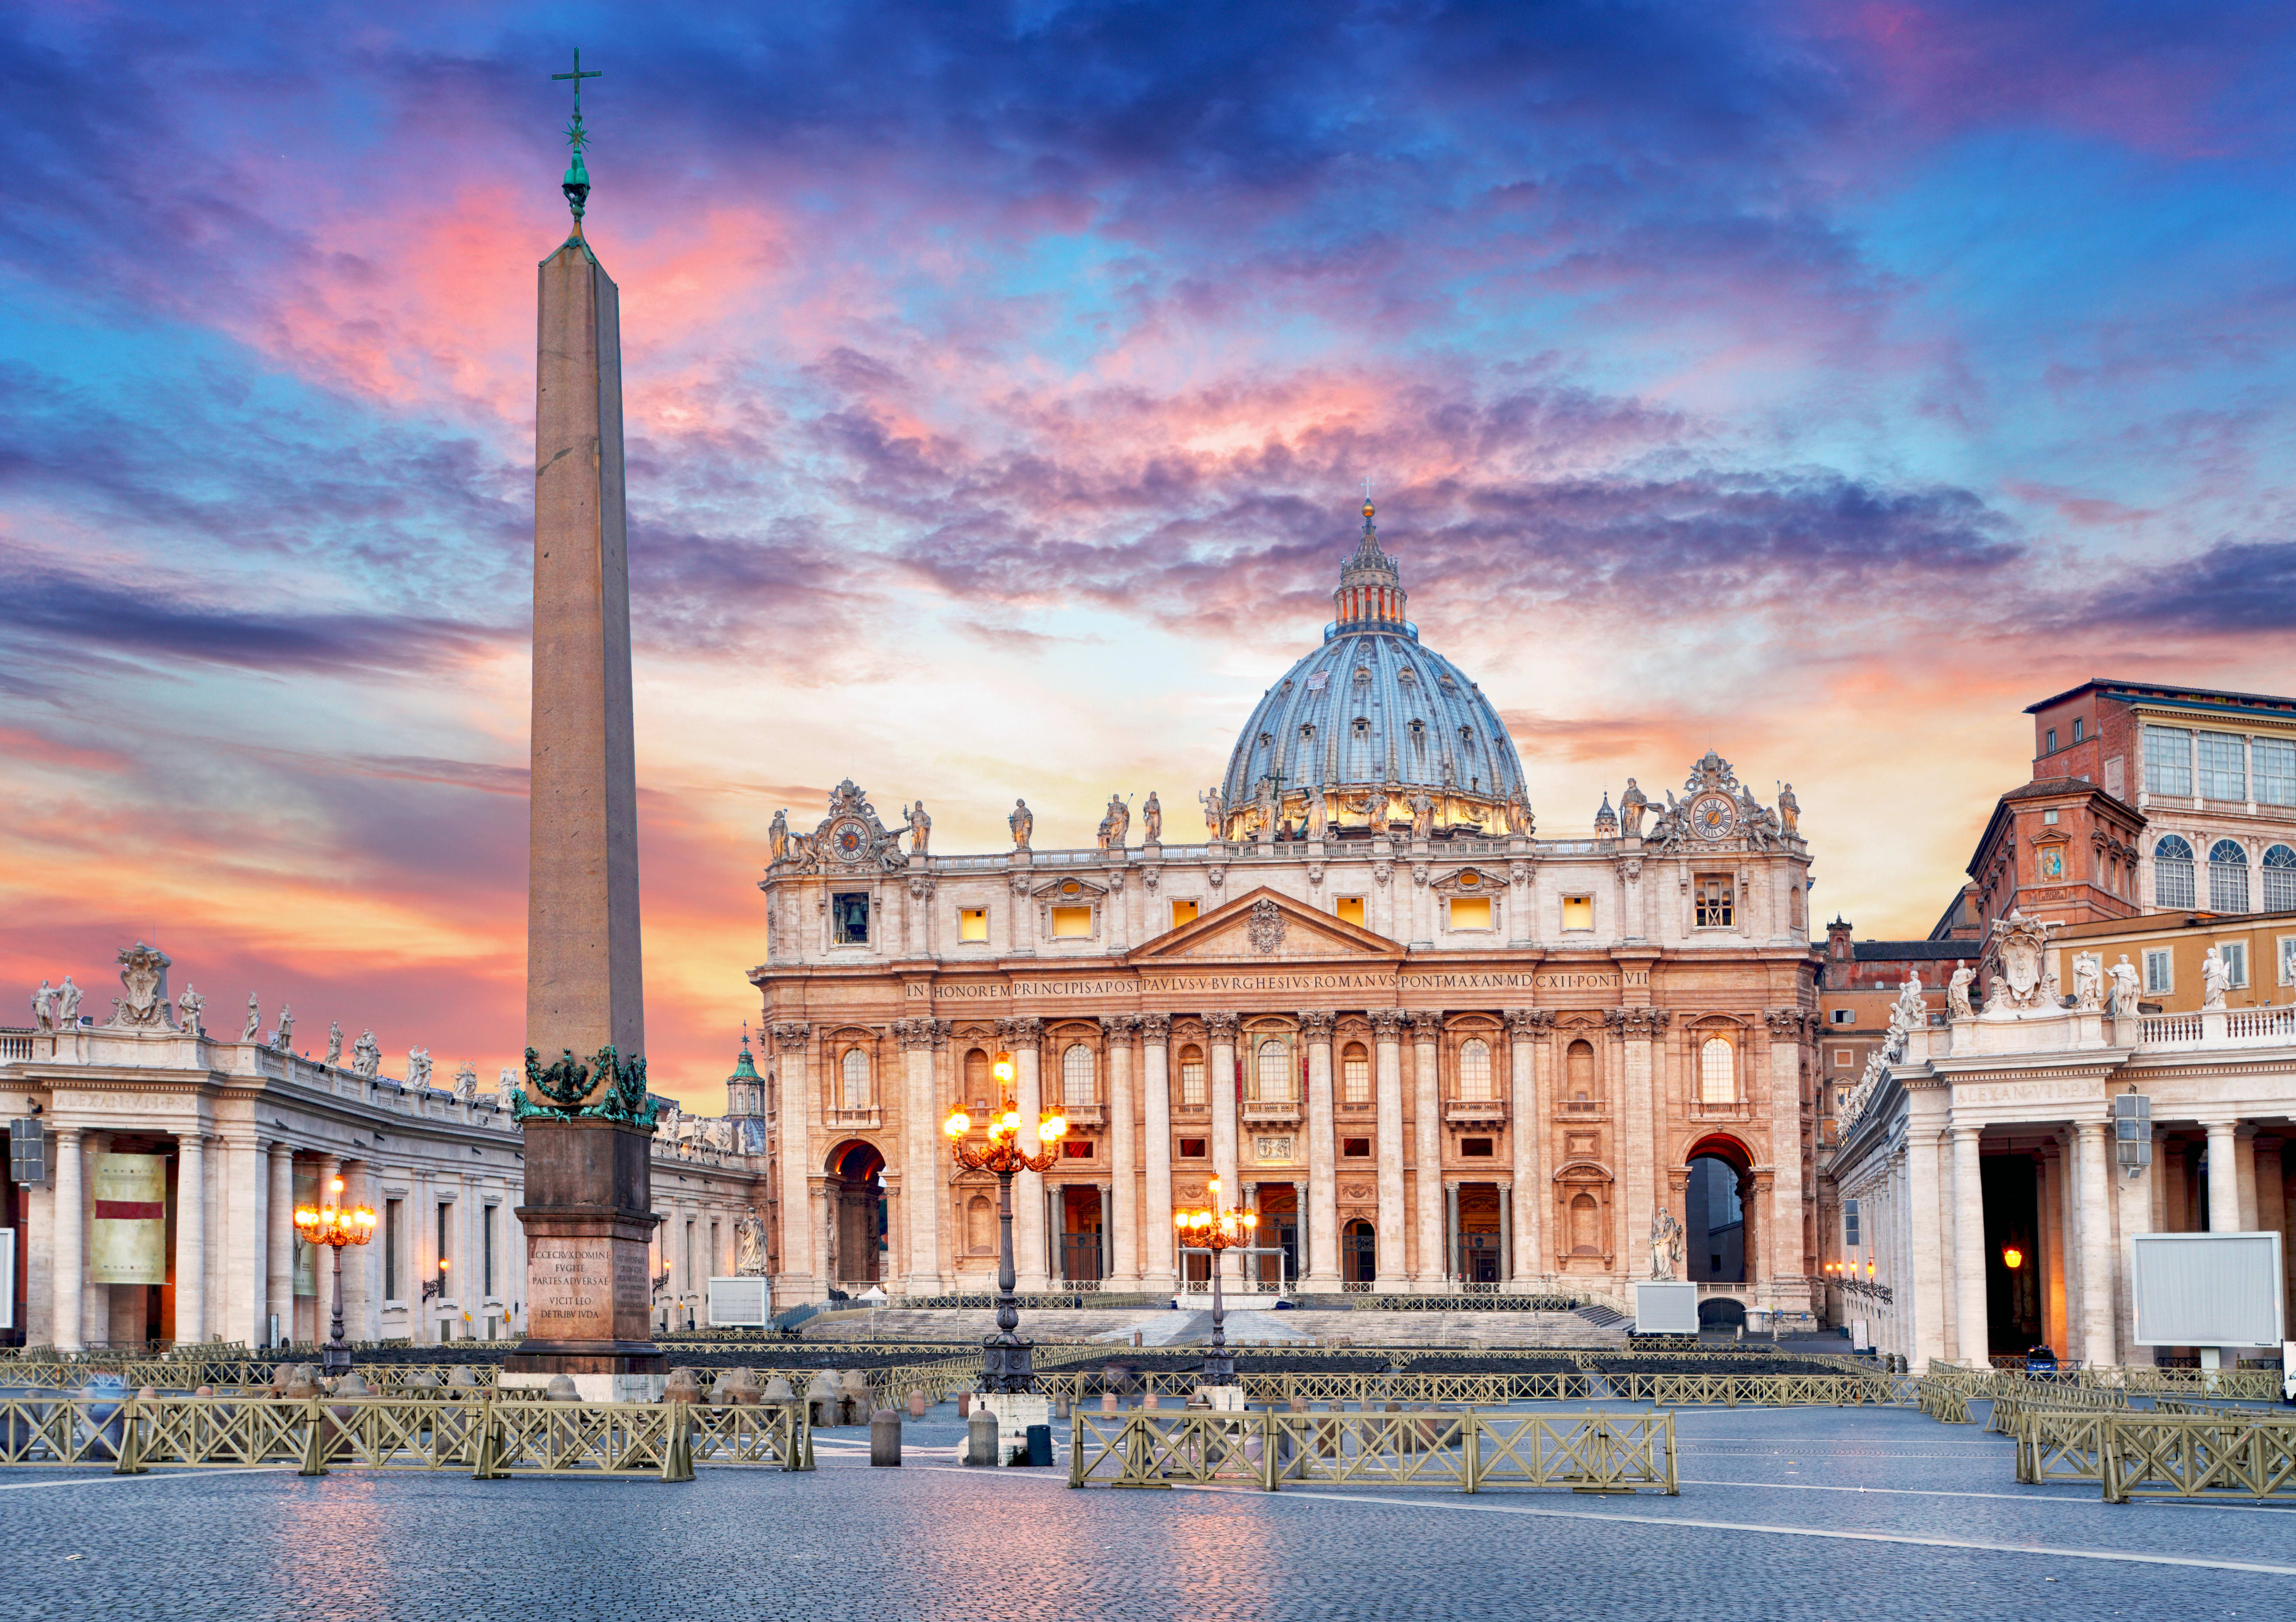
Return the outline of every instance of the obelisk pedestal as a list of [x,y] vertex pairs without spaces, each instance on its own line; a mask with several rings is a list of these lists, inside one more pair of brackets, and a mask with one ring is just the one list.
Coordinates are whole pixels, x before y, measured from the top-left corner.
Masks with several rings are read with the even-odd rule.
[[537,1387],[563,1372],[586,1401],[658,1399],[666,1362],[650,1338],[651,1144],[654,1118],[645,1085],[617,290],[584,241],[578,218],[588,188],[578,145],[565,188],[577,214],[574,234],[539,266],[526,1088],[513,1101],[524,1134],[524,1202],[516,1211],[528,1233],[527,1339],[504,1360],[503,1387]]

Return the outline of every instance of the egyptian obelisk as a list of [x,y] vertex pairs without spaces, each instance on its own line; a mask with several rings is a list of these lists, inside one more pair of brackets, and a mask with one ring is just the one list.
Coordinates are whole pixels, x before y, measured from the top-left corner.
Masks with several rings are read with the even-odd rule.
[[578,98],[583,78],[577,54],[573,80],[572,156],[562,186],[574,218],[570,236],[539,266],[526,1084],[516,1104],[525,1135],[524,1203],[517,1210],[528,1237],[527,1338],[505,1361],[504,1384],[531,1387],[568,1373],[585,1400],[650,1400],[660,1394],[664,1356],[650,1339],[648,1242],[654,1225],[649,1183],[653,1117],[645,1089],[618,292],[585,238],[582,221],[590,188]]

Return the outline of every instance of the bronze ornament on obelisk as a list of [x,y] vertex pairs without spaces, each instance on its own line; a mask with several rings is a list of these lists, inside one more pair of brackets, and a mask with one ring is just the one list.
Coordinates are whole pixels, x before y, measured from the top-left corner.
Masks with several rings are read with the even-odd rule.
[[660,1395],[665,1358],[650,1337],[651,1142],[654,1126],[644,1062],[618,291],[586,243],[581,223],[589,190],[579,106],[579,53],[572,75],[576,97],[563,190],[575,220],[570,237],[539,266],[526,1085],[512,1100],[524,1135],[524,1203],[517,1209],[528,1239],[527,1337],[505,1360],[503,1384],[531,1387],[568,1373],[585,1400],[650,1400]]

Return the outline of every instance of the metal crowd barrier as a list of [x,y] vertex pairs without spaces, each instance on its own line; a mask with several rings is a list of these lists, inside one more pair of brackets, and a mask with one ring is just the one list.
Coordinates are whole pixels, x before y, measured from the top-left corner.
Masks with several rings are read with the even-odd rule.
[[2124,1503],[2137,1497],[2296,1496],[2296,1417],[2264,1413],[2202,1414],[2027,1406],[2015,1414],[2011,1433],[2016,1443],[2016,1478],[2021,1483],[2096,1482],[2108,1503]]
[[1468,1412],[1450,1413],[1134,1413],[1122,1417],[1078,1414],[1073,1421],[1070,1487],[1151,1487],[1230,1483],[1277,1492],[1284,1486],[1443,1487],[1471,1494],[1496,1486],[1562,1487],[1593,1493],[1679,1492],[1672,1414],[1537,1416]]
[[709,1408],[684,1404],[591,1404],[511,1400],[490,1397],[465,1403],[385,1397],[274,1400],[258,1397],[12,1397],[0,1400],[0,1466],[111,1465],[115,1474],[144,1474],[154,1466],[234,1468],[293,1463],[303,1475],[324,1475],[334,1466],[377,1469],[467,1470],[479,1480],[531,1474],[644,1475],[665,1480],[692,1480],[694,1462],[776,1464],[785,1471],[814,1469],[810,1430],[803,1402]]

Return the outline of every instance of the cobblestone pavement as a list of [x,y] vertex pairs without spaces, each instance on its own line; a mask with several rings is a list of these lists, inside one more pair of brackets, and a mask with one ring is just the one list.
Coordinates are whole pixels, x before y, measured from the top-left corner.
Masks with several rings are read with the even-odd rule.
[[1068,1490],[1063,1470],[964,1470],[953,1461],[961,1429],[947,1407],[909,1427],[904,1468],[871,1470],[862,1429],[822,1432],[815,1474],[705,1467],[693,1485],[531,1479],[478,1484],[458,1475],[185,1471],[126,1479],[92,1472],[12,1470],[0,1477],[0,1615],[22,1618],[326,1618],[581,1622],[595,1618],[2018,1618],[2284,1617],[2296,1612],[2296,1509],[2233,1504],[2103,1506],[2093,1487],[2017,1487],[2005,1441],[1900,1411],[1683,1410],[1678,1420],[1682,1495],[1595,1499],[1523,1488],[1466,1496],[1420,1491]]

